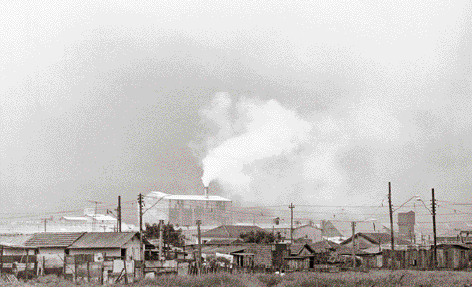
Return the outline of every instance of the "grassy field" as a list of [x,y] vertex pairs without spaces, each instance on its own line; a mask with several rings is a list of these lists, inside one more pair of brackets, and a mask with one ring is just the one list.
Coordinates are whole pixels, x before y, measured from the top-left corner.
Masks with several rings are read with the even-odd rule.
[[[190,287],[223,286],[239,287],[254,286],[258,287],[271,286],[307,286],[388,286],[472,286],[472,273],[466,272],[454,272],[440,271],[436,272],[404,271],[372,271],[369,273],[362,273],[346,272],[333,274],[325,273],[315,273],[311,272],[287,274],[282,278],[279,276],[271,274],[210,274],[199,277],[195,276],[162,276],[152,280],[147,279],[126,286],[186,286]],[[76,285],[72,282],[63,280],[54,276],[48,276],[15,285],[17,286],[67,286]],[[84,283],[83,283],[77,285],[82,286],[98,286]],[[16,286],[11,284],[0,283],[3,286]],[[125,286],[123,285],[113,285],[116,286]]]

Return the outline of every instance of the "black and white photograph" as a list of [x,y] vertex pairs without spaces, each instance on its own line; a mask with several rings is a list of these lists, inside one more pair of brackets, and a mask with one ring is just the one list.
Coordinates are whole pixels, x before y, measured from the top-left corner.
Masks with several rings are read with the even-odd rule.
[[0,8],[0,286],[274,286],[472,286],[472,1],[233,1],[44,1],[4,0]]

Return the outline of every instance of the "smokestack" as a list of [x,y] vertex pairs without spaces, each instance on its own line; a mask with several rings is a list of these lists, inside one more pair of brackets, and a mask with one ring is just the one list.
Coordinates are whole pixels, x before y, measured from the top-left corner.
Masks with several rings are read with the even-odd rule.
[[204,186],[204,195],[207,199],[208,197],[208,187],[206,186]]

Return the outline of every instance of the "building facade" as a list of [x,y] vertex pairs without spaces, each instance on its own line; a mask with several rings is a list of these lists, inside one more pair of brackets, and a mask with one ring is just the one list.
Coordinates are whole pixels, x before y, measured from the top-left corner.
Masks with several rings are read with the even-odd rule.
[[197,220],[200,220],[202,225],[209,226],[217,226],[232,223],[232,204],[231,200],[219,196],[197,195],[175,195],[158,192],[151,192],[144,197],[144,206],[143,223],[158,224],[160,220],[164,220],[165,224],[169,223],[175,226],[195,226]]

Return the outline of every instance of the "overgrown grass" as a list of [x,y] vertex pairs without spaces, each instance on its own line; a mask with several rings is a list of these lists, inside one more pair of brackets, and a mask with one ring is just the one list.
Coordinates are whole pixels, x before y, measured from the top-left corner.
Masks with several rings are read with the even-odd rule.
[[173,286],[196,287],[219,286],[244,287],[248,286],[252,287],[267,286],[256,279],[256,275],[242,274],[229,274],[221,273],[219,274],[209,274],[201,276],[180,276],[174,275],[157,277],[156,279],[148,279],[132,284],[132,286]]
[[[175,275],[161,276],[154,279],[148,279],[126,285],[129,286],[181,286],[196,287],[219,286],[242,287],[262,287],[266,286],[279,287],[292,287],[299,286],[303,287],[320,286],[380,286],[419,286],[423,287],[430,286],[446,286],[450,287],[455,286],[472,286],[472,272],[453,272],[441,271],[437,272],[421,271],[372,271],[368,273],[351,272],[331,273],[302,272],[287,274],[283,277],[273,274],[211,274],[200,276],[179,276]],[[72,286],[76,285],[85,286],[98,286],[93,284],[85,283],[76,284],[72,282],[64,280],[53,275],[42,277],[17,286]],[[124,284],[114,285],[115,286],[124,286]]]

